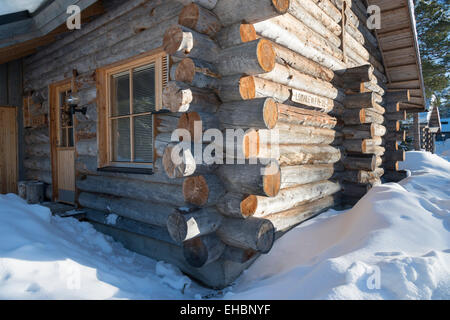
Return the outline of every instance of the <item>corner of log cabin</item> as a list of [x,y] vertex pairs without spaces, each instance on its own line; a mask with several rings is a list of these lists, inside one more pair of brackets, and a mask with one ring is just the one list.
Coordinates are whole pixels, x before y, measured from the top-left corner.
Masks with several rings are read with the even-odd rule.
[[[278,238],[299,224],[329,209],[354,204],[374,186],[386,181],[397,181],[405,176],[398,166],[406,154],[397,145],[407,137],[400,124],[407,114],[425,109],[423,81],[410,1],[359,0],[355,1],[317,0],[216,0],[163,1],[128,0],[121,2],[102,2],[102,9],[79,30],[22,42],[16,38],[12,47],[0,43],[0,51],[11,58],[23,57],[23,92],[32,92],[41,102],[30,105],[31,96],[19,97],[17,105],[23,104],[24,178],[45,182],[47,197],[54,198],[57,194],[54,156],[58,134],[48,128],[60,121],[52,112],[56,105],[53,84],[72,79],[73,70],[77,70],[73,87],[80,97],[78,108],[86,110],[74,114],[74,157],[77,203],[86,213],[87,219],[100,231],[112,236],[130,249],[147,256],[175,264],[183,271],[210,287],[223,288],[231,283],[261,255],[269,252]],[[115,130],[111,123],[129,114],[108,117],[115,96],[138,108],[144,108],[149,119],[141,128]],[[110,160],[115,148],[135,154],[140,141],[150,142],[151,148],[142,149],[152,155],[151,163],[140,164]],[[175,129],[185,129],[193,136],[197,131],[196,122],[201,122],[201,137],[194,136],[178,164],[172,156],[177,144],[170,138]],[[367,7],[371,4],[380,5],[383,22],[382,30],[370,30],[367,26]],[[225,133],[235,128],[244,134],[231,137],[238,144],[231,147],[213,139],[210,128]],[[151,96],[152,85],[142,86],[133,82],[149,68],[154,71],[155,93]],[[195,154],[208,152],[215,156],[216,163],[196,162]],[[121,222],[113,226],[107,223],[109,213],[121,216]],[[118,68],[124,64],[130,65],[126,72],[106,73],[107,68]],[[162,58],[154,63],[144,63],[153,53]],[[116,138],[131,136],[125,143]],[[142,135],[134,141],[135,131]],[[230,159],[240,164],[227,164]],[[147,106],[146,99],[155,99]]]

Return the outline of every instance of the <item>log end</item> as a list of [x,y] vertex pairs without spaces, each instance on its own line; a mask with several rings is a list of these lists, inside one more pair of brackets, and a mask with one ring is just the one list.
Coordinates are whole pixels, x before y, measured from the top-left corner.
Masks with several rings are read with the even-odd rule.
[[249,130],[244,134],[243,149],[244,156],[246,159],[253,158],[254,158],[258,156],[260,152],[260,138],[258,132],[255,130]]
[[260,227],[258,231],[256,246],[257,250],[262,253],[268,253],[271,249],[275,240],[275,228],[273,224],[268,220],[262,220],[261,226]]
[[182,186],[183,194],[184,198],[187,203],[193,204],[199,206],[203,206],[207,203],[209,196],[209,188],[206,179],[202,176],[196,176],[194,177],[190,177],[185,179]]
[[278,104],[271,98],[267,98],[264,105],[263,115],[265,124],[268,129],[273,129],[276,125],[278,121],[279,112],[278,111]]
[[277,162],[272,162],[264,169],[263,182],[263,189],[266,196],[270,197],[274,197],[279,194],[281,183],[281,171],[279,166]]
[[177,211],[175,211],[168,216],[167,221],[167,229],[169,233],[169,234],[174,241],[178,243],[181,243],[186,239],[187,235],[188,229],[186,221],[181,213]]
[[366,113],[364,109],[362,109],[359,111],[359,115],[360,123],[362,124],[366,123]]
[[273,70],[275,66],[276,56],[275,51],[271,42],[265,39],[261,39],[258,44],[257,49],[257,53],[258,61],[260,66],[265,72],[269,72]]
[[201,238],[195,238],[185,241],[183,244],[183,254],[186,261],[192,266],[196,268],[199,268],[205,265],[208,260],[209,253],[207,248],[202,241]]
[[165,149],[163,154],[162,161],[163,167],[166,174],[170,179],[182,178],[194,174],[196,169],[196,165],[195,160],[191,153],[187,150],[179,150],[184,152],[181,154],[174,154],[175,145],[169,144]]
[[251,24],[246,24],[242,23],[240,26],[240,31],[241,41],[244,43],[253,41],[257,39],[257,34],[255,29],[253,25]]
[[244,76],[240,79],[239,84],[239,88],[240,94],[243,100],[250,100],[255,98],[256,96],[256,88],[255,81],[253,76]]
[[173,26],[166,30],[166,31],[163,38],[163,46],[164,50],[167,54],[172,55],[176,53],[181,47],[183,42],[183,30],[178,26]]
[[195,64],[193,60],[189,58],[184,58],[178,65],[175,72],[175,80],[187,83],[191,83],[194,81],[195,73]]
[[192,92],[189,90],[183,90],[183,88],[179,87],[176,82],[169,82],[167,86],[163,90],[163,104],[164,108],[169,110],[172,112],[186,112],[189,105],[193,99]]
[[257,196],[253,195],[250,195],[245,198],[245,199],[241,201],[240,208],[241,211],[244,216],[248,217],[253,215],[256,211],[258,205],[258,201]]
[[183,113],[180,117],[179,119],[177,128],[181,129],[185,129],[189,131],[191,137],[191,141],[200,142],[201,142],[202,137],[195,137],[195,123],[197,122],[201,122],[202,120],[200,115],[196,112],[190,112],[186,113]]
[[198,22],[200,11],[200,10],[197,4],[193,3],[190,4],[185,6],[182,10],[179,16],[179,24],[194,30]]
[[272,3],[275,9],[279,14],[286,14],[290,6],[290,0],[272,0]]

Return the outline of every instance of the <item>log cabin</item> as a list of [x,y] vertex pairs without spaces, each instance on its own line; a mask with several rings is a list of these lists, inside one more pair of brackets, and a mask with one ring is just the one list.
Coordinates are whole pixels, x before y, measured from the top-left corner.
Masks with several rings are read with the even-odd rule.
[[[0,16],[0,108],[1,192],[16,192],[21,180],[21,193],[32,193],[37,181],[45,187],[42,197],[82,209],[84,219],[131,250],[155,259],[169,262],[207,286],[220,289],[230,284],[261,255],[269,253],[276,240],[298,224],[333,207],[355,204],[373,186],[386,181],[398,181],[405,176],[397,167],[406,155],[397,144],[406,138],[398,123],[408,114],[425,111],[425,99],[412,0],[111,0],[45,1],[36,12]],[[75,1],[81,12],[81,28],[69,30],[67,7]],[[233,147],[211,136],[237,129],[245,133],[232,137]],[[189,139],[179,138],[185,147],[175,162],[173,155],[180,144],[174,139],[179,129],[192,134]],[[196,153],[214,150],[214,161],[197,161]],[[380,28],[372,28],[373,6],[380,9]],[[271,138],[275,132],[278,140],[275,144]]]

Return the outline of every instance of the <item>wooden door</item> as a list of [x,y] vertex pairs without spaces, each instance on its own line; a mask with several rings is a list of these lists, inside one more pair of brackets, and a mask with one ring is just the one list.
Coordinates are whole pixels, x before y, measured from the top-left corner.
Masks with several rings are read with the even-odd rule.
[[60,202],[74,204],[76,193],[75,180],[75,118],[65,100],[66,96],[71,93],[71,86],[70,81],[65,81],[61,83],[50,86],[51,106],[51,136],[52,164],[53,200]]
[[0,107],[0,194],[13,193],[17,193],[18,164],[17,125],[17,107]]

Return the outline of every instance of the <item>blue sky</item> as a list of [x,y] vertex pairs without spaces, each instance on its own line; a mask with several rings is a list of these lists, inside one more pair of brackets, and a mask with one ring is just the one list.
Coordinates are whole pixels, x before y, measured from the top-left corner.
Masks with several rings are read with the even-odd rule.
[[44,0],[0,0],[0,15],[26,10],[28,10],[31,12],[35,11]]

